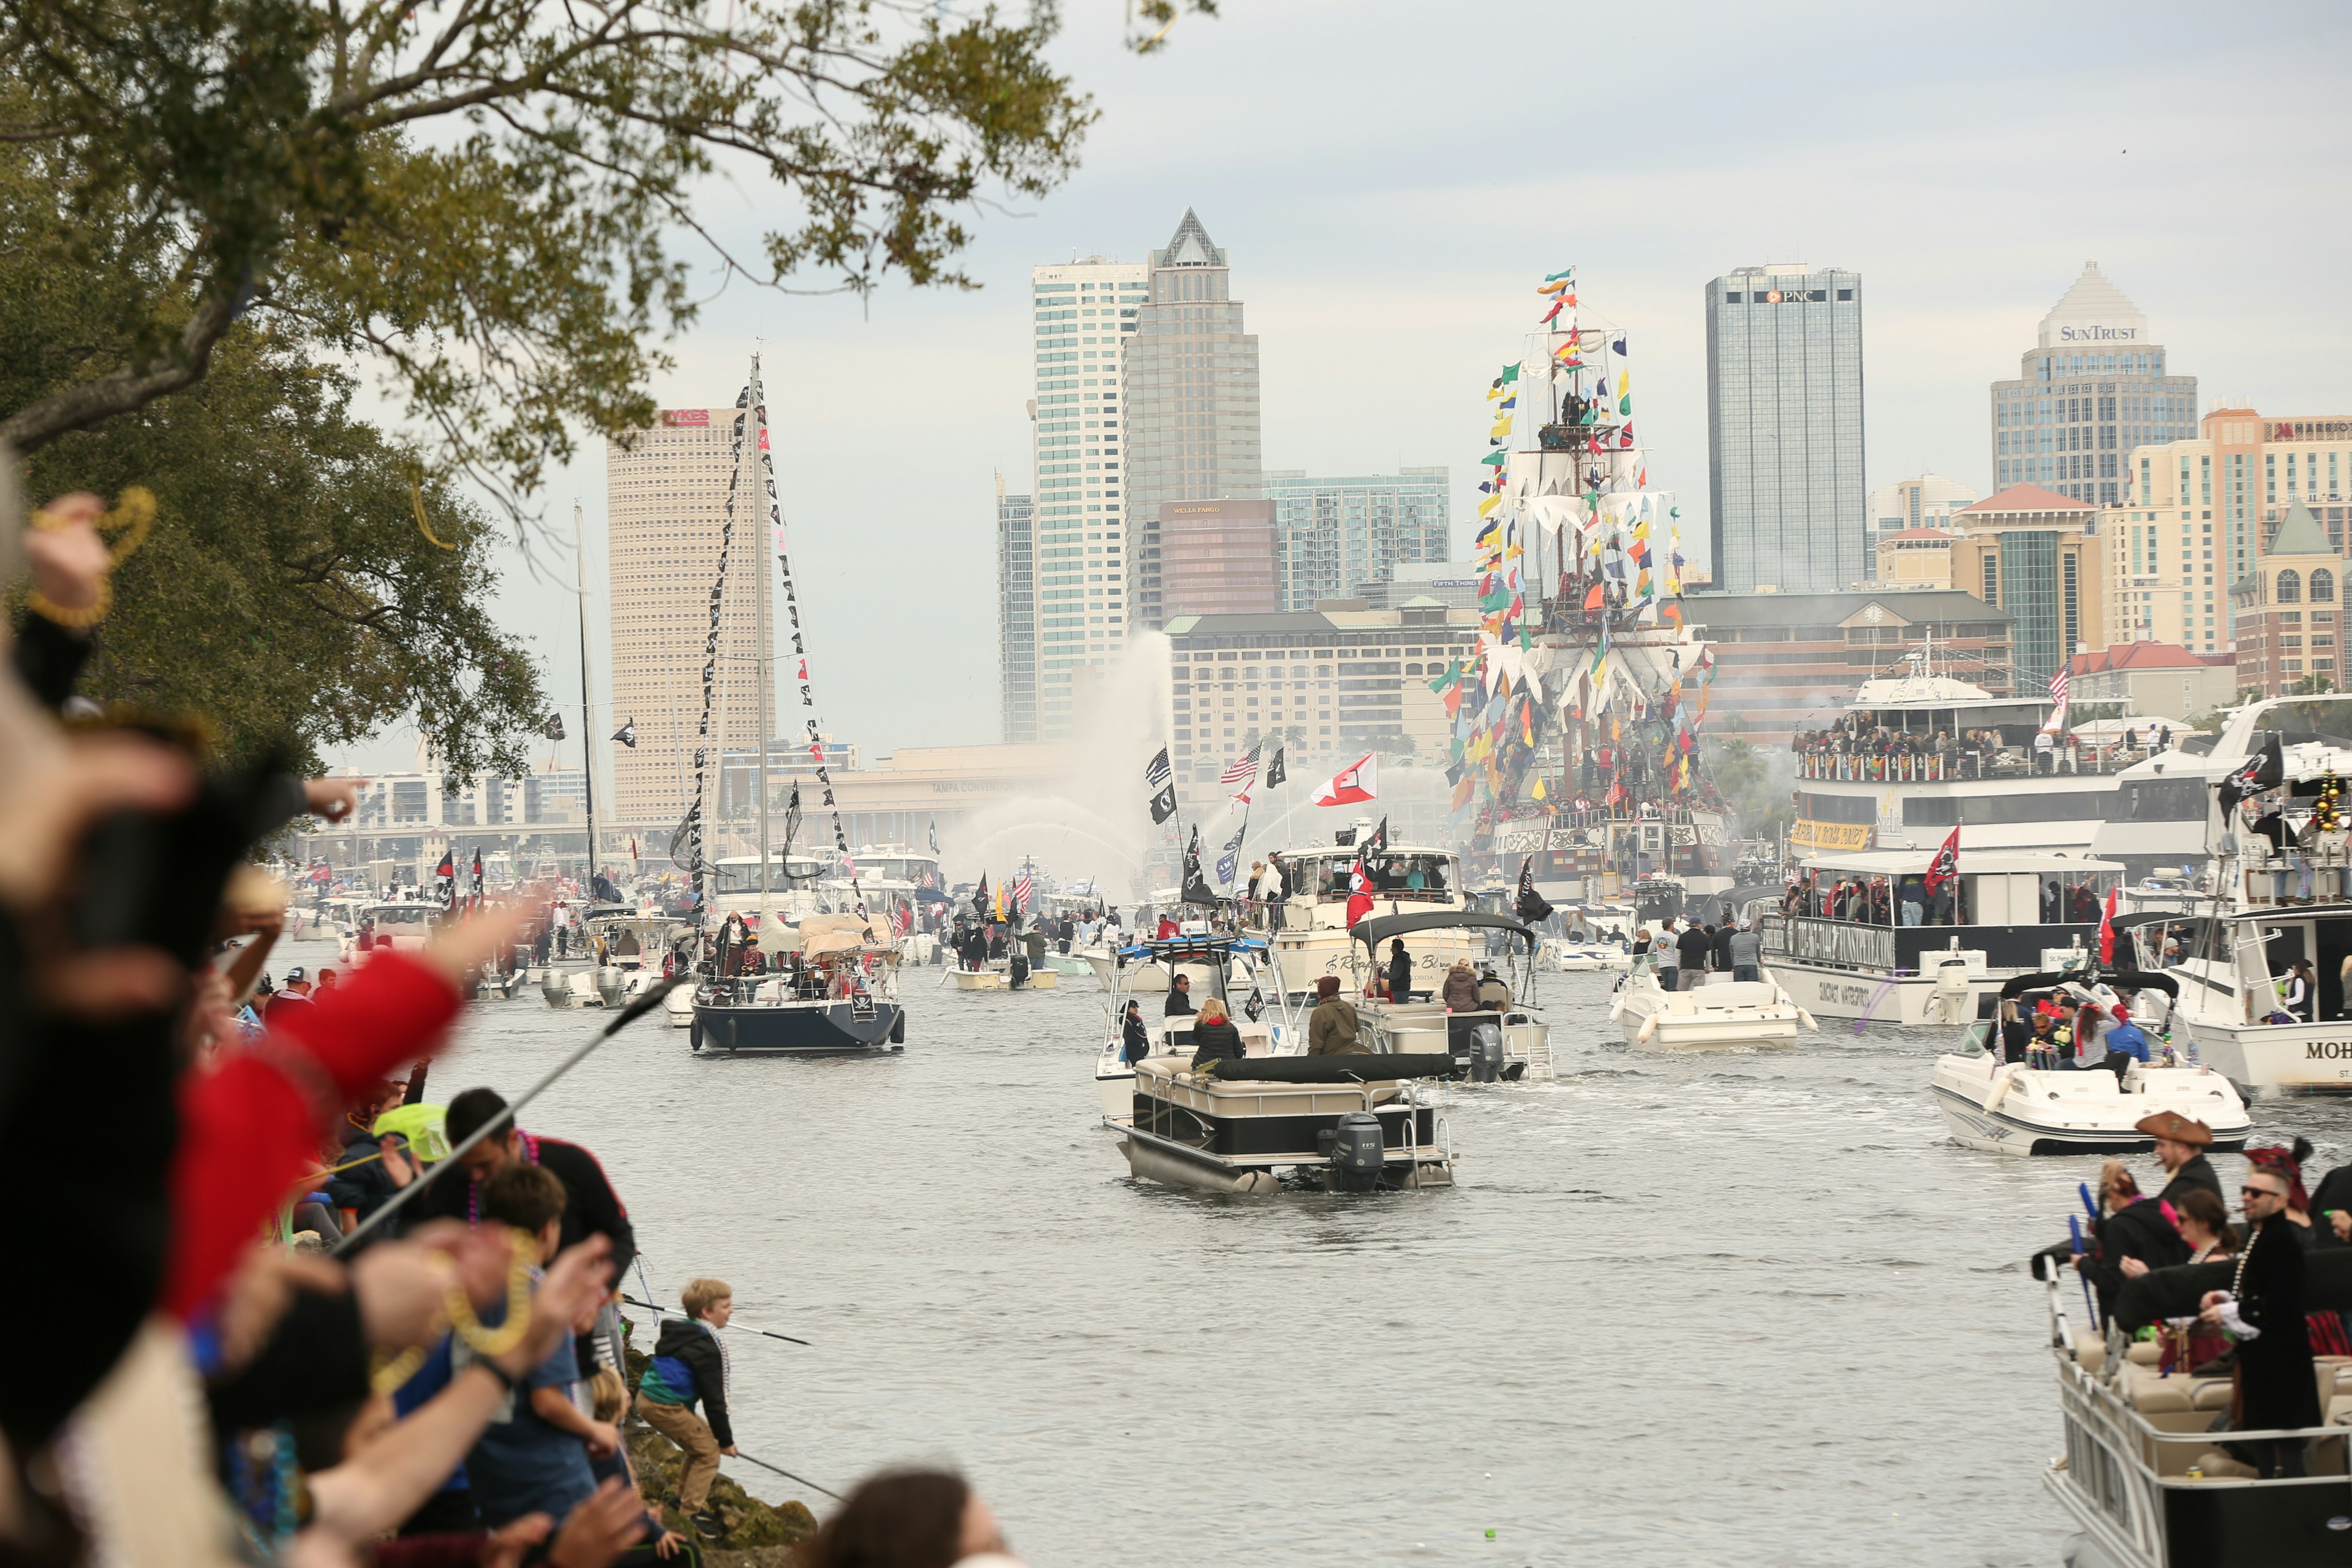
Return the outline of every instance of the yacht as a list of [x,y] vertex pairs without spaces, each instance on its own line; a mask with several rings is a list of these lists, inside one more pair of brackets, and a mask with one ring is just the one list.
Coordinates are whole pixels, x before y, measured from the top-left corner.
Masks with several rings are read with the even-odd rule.
[[[1370,821],[1335,833],[1334,842],[1284,851],[1287,886],[1277,921],[1269,914],[1265,930],[1285,994],[1295,998],[1312,995],[1320,976],[1340,975],[1349,995],[1360,995],[1370,974],[1349,930],[1348,911],[1360,841],[1372,831]],[[1467,910],[1459,857],[1437,847],[1392,844],[1363,862],[1373,889],[1375,917]],[[1407,948],[1413,961],[1413,991],[1433,994],[1455,959],[1481,960],[1485,952],[1483,939],[1465,929],[1435,929]],[[1383,950],[1377,966],[1384,972],[1390,955]]]
[[[2023,1155],[2141,1153],[2152,1149],[2154,1139],[2136,1125],[2151,1115],[2171,1110],[2210,1129],[2214,1152],[2242,1151],[2252,1128],[2244,1102],[2228,1079],[2206,1066],[2183,1061],[2168,1044],[2152,1037],[2152,1061],[2133,1063],[2122,1076],[2104,1069],[2059,1068],[2054,1063],[2008,1063],[2000,1047],[1998,1015],[1964,1025],[1957,1048],[1938,1058],[1932,1072],[1932,1089],[1954,1141],[1970,1148],[1996,1153]],[[2161,973],[2084,971],[2019,975],[2003,983],[1997,999],[2029,1010],[2043,997],[2063,994],[2079,996],[2120,990],[2177,994],[2177,982]]]
[[[1944,651],[1930,644],[1906,654],[1902,673],[1863,680],[1830,740],[1800,736],[1795,758],[1797,819],[1788,837],[1791,849],[1834,852],[1911,850],[1932,856],[1957,825],[1962,827],[1961,849],[2085,857],[2102,826],[2116,815],[2119,776],[2137,754],[2076,746],[2053,753],[2054,773],[2037,773],[2032,742],[2054,705],[2043,697],[2000,697],[1950,672]],[[1911,754],[1885,755],[1874,739],[1880,731],[1907,739]],[[1932,749],[1938,733],[1952,742],[1940,755]]]
[[[1258,981],[1263,956],[1234,938],[1195,937],[1145,943],[1168,968],[1197,963],[1211,978],[1211,994],[1224,1001],[1244,1041],[1245,1056],[1197,1072],[1192,1068],[1191,1017],[1155,1020],[1151,1054],[1130,1067],[1120,1058],[1120,1023],[1126,997],[1114,994],[1108,1037],[1096,1065],[1104,1126],[1117,1134],[1133,1176],[1171,1186],[1221,1194],[1268,1194],[1291,1186],[1344,1193],[1452,1186],[1453,1167],[1439,1084],[1456,1070],[1450,1054],[1306,1057],[1296,1015],[1266,1018],[1270,974]],[[1260,1017],[1227,982],[1236,973],[1251,975]]]
[[[1912,1026],[1955,1024],[1978,1016],[1977,996],[2009,977],[2062,967],[2067,957],[2095,947],[2106,897],[2125,878],[2122,864],[2087,858],[1970,849],[1964,841],[1957,858],[1956,895],[1947,884],[1931,899],[1924,881],[1936,850],[1820,852],[1799,863],[1799,913],[1768,910],[1758,922],[1764,961],[1794,999],[1820,1016]],[[1886,886],[1896,923],[1829,914],[1837,885]],[[1920,906],[1923,924],[1900,923],[1905,903]]]
[[808,915],[798,927],[798,946],[770,955],[784,966],[765,975],[705,980],[696,988],[689,1041],[692,1050],[804,1056],[877,1055],[904,1049],[905,1016],[898,996],[899,953],[883,921],[853,915]]

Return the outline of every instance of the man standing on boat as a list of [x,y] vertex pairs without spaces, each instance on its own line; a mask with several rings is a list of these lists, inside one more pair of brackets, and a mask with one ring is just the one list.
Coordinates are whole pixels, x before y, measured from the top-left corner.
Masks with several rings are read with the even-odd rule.
[[[2286,1170],[2257,1164],[2247,1171],[2242,1194],[2249,1231],[2229,1290],[2208,1291],[2200,1300],[2200,1316],[2207,1324],[2228,1329],[2237,1340],[2241,1431],[2316,1426],[2321,1421],[2305,1305],[2305,1259],[2285,1214],[2293,1184]],[[2290,1438],[2225,1444],[2225,1447],[2255,1466],[2262,1479],[2305,1475],[2304,1444]]]
[[1401,938],[1392,939],[1386,976],[1389,996],[1391,1001],[1402,1002],[1408,1000],[1411,989],[1413,963]]
[[1676,939],[1680,960],[1681,984],[1685,988],[1695,988],[1702,983],[1713,945],[1711,937],[1697,924],[1687,924]]
[[2208,1126],[2169,1110],[2146,1118],[2135,1124],[2135,1130],[2154,1138],[2153,1153],[2170,1179],[2158,1195],[2159,1200],[2179,1205],[2190,1188],[2204,1187],[2218,1198],[2223,1196],[2221,1182],[2204,1152],[2213,1141]]
[[1170,1018],[1193,1015],[1196,1010],[1191,997],[1189,976],[1179,971],[1173,977],[1171,983],[1163,1010],[1163,1018]]
[[1359,1036],[1359,1016],[1351,1002],[1340,994],[1340,981],[1337,975],[1324,975],[1317,981],[1318,1002],[1308,1022],[1308,1056],[1328,1056],[1370,1053]]

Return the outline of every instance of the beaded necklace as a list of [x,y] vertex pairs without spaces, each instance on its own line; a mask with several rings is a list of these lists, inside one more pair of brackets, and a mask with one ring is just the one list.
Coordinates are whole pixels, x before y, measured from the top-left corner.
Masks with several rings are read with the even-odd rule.
[[[481,1184],[478,1178],[469,1177],[467,1209],[469,1228],[479,1229]],[[521,1143],[523,1158],[526,1163],[536,1165],[540,1163],[538,1139],[517,1127],[515,1131]]]
[[2240,1254],[2232,1279],[2231,1295],[2233,1299],[2242,1300],[2242,1279],[2253,1248],[2267,1227],[2265,1221],[2250,1228],[2246,1247]]
[[230,1489],[238,1504],[239,1522],[265,1559],[275,1559],[290,1547],[306,1510],[291,1424],[282,1421],[266,1428],[255,1429],[233,1439],[226,1445]]

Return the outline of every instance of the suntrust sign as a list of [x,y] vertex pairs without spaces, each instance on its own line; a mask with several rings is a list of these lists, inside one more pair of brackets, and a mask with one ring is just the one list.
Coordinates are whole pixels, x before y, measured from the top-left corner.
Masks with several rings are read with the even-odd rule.
[[2078,343],[2135,342],[2139,340],[2139,329],[2133,327],[2116,327],[2095,324],[2061,324],[2057,331],[2057,341],[2065,343]]

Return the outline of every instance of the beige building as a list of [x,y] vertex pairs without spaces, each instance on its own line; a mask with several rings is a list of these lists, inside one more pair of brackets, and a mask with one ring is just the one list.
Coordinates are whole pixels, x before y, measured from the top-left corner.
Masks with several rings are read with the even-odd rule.
[[2288,504],[2255,570],[2231,585],[2236,633],[2235,667],[2237,686],[2272,698],[2298,690],[2341,690],[2344,671],[2338,616],[2345,558],[2308,507],[2298,501]]
[[2072,666],[2070,701],[2077,705],[2120,703],[2126,717],[2153,716],[2179,721],[2232,704],[2237,688],[2235,668],[2227,656],[2201,656],[2176,644],[2143,640],[2120,643],[2076,656]]
[[1159,511],[1157,533],[1160,541],[1163,600],[1168,616],[1271,614],[1281,609],[1282,584],[1278,563],[1274,502],[1265,500],[1209,500],[1162,503]]
[[[747,434],[740,470],[731,455],[735,407],[668,409],[630,446],[608,442],[607,472],[613,716],[598,741],[634,721],[636,746],[611,745],[614,820],[656,826],[677,822],[692,798],[708,632],[730,484],[737,497],[715,666],[707,787],[715,802],[719,757],[726,750],[756,753],[761,739],[775,735],[774,712],[760,677],[754,598],[760,574],[777,571],[768,544],[754,440]],[[770,580],[772,631],[786,623],[773,576]]]
[[1981,499],[1979,491],[1940,474],[1927,473],[1880,488],[1870,494],[1868,507],[1868,532],[1873,567],[1876,566],[1878,543],[1897,533],[1924,530],[1946,530],[1954,526],[1949,519],[1956,510]]
[[1951,587],[1951,549],[1960,536],[1955,531],[1935,528],[1906,529],[1879,536],[1874,548],[1874,584],[1883,587]]
[[2352,416],[2265,417],[2249,407],[2218,408],[2205,416],[2196,438],[2137,447],[2129,455],[2130,482],[2120,505],[2106,509],[2101,530],[2110,538],[2110,559],[2126,564],[2115,590],[2120,635],[2178,641],[2204,654],[2229,652],[2233,639],[2231,585],[2252,575],[2289,507],[2301,502],[2338,554],[2347,549],[2348,510],[2352,510]]

